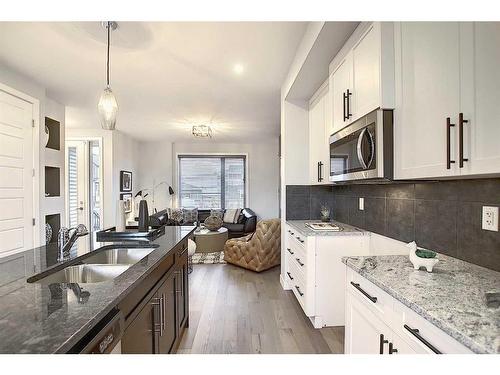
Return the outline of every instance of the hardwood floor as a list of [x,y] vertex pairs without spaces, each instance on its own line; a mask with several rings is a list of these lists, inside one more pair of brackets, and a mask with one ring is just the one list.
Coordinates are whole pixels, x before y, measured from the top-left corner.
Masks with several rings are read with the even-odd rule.
[[276,353],[290,354],[297,353],[343,353],[344,327],[314,329],[308,318],[304,314],[292,292],[283,290],[279,281],[279,266],[259,274],[230,265],[222,264],[197,264],[190,275],[190,308],[189,327],[185,332],[177,352],[194,354],[211,353],[217,354],[232,353],[244,354],[251,353],[271,354]]

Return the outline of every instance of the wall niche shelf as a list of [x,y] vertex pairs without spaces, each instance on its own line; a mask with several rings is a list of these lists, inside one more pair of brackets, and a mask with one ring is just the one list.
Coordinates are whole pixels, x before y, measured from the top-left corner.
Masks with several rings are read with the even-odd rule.
[[51,236],[50,241],[47,242],[47,244],[52,243],[57,243],[57,239],[58,233],[61,227],[61,215],[59,214],[53,214],[49,215],[45,215],[45,223],[49,225],[51,228],[52,233]]
[[47,166],[45,168],[45,197],[60,197],[60,168]]
[[60,129],[61,129],[60,122],[55,120],[48,117],[45,117],[45,126],[47,130],[48,128],[48,141],[46,145],[46,148],[56,150],[60,150],[61,148],[61,144]]

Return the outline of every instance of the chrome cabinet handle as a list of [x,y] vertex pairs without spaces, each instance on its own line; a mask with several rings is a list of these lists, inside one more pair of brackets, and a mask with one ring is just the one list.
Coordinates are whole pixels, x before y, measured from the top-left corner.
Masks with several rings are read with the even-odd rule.
[[298,263],[300,266],[304,266],[304,262],[303,264],[300,260],[300,258],[295,258]]
[[302,293],[299,287],[300,286],[295,286],[296,289],[300,296],[302,296],[304,295],[303,291]]
[[370,295],[360,287],[360,284],[356,283],[355,283],[351,281],[350,283],[359,291],[368,298],[371,302],[376,303],[377,301],[377,297],[374,297]]
[[290,250],[292,249],[288,248],[287,247],[287,251],[292,255],[294,254],[294,252]]
[[442,352],[441,352],[431,344],[423,337],[420,334],[418,329],[414,329],[409,326],[406,324],[404,324],[404,328],[408,331],[421,342],[432,351],[436,354],[442,354]]

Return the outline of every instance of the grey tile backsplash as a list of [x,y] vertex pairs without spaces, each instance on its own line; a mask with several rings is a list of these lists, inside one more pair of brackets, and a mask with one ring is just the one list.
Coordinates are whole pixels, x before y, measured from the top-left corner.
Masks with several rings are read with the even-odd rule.
[[[441,253],[495,270],[500,272],[500,232],[485,231],[481,229],[482,205],[500,206],[500,177],[491,179],[461,180],[430,182],[314,186],[291,185],[287,186],[286,219],[311,220],[320,218],[320,206],[325,205],[330,206],[333,219],[393,238],[407,242],[415,240],[420,246],[436,250]],[[358,201],[360,197],[364,197],[364,211],[358,210]]]

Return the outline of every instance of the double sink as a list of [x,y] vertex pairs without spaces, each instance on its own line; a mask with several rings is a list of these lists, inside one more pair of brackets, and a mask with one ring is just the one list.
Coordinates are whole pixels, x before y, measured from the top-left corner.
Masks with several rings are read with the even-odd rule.
[[139,247],[135,247],[128,245],[120,245],[106,246],[102,248],[71,261],[71,264],[78,263],[82,263],[75,265],[69,265],[64,268],[47,274],[46,272],[29,278],[27,281],[31,283],[49,284],[58,283],[77,283],[81,284],[90,283],[97,283],[112,280],[124,272],[131,266],[137,263],[151,253],[159,245],[155,244],[149,244]]

